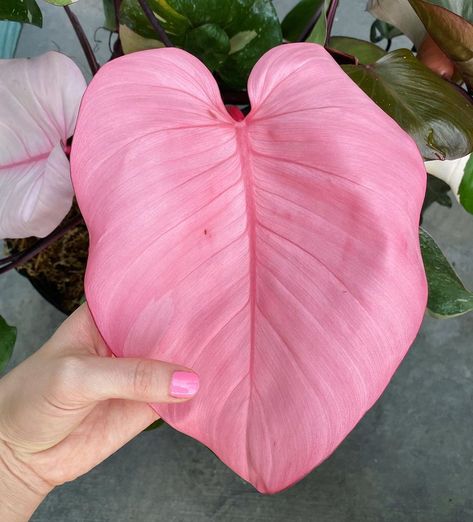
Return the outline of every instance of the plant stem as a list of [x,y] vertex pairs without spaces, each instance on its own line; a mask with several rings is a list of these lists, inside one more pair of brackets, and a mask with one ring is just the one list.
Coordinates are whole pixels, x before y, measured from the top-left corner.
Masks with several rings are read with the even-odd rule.
[[97,61],[94,53],[87,38],[83,29],[76,15],[70,10],[69,6],[64,6],[64,9],[72,25],[80,43],[87,60],[89,66],[93,75],[96,74],[100,67],[99,63]]
[[83,219],[80,214],[59,226],[47,236],[36,241],[33,245],[22,252],[0,259],[0,274],[6,273],[8,271],[17,267],[22,264],[24,264],[65,234],[66,233],[73,228],[82,223]]
[[332,0],[327,15],[326,36],[325,44],[327,44],[330,38],[333,25],[337,8],[338,8],[339,0]]
[[121,0],[114,0],[115,19],[116,26],[116,30],[118,33],[119,29],[119,24],[120,10]]
[[110,61],[121,56],[124,54],[121,45],[120,37],[118,36],[113,46],[113,50],[111,56],[109,60]]
[[143,11],[151,25],[157,34],[161,42],[167,47],[174,47],[172,42],[166,33],[164,29],[147,2],[147,0],[138,0],[139,3]]

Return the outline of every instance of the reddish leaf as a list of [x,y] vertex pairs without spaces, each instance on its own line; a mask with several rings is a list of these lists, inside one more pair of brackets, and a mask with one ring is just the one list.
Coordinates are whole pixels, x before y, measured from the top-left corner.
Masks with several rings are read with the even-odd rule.
[[412,6],[423,23],[427,31],[433,39],[442,50],[455,64],[461,73],[465,81],[468,85],[473,86],[473,24],[464,18],[444,8],[422,0],[409,0]]
[[426,66],[440,76],[451,80],[455,72],[455,66],[453,63],[435,42],[429,34],[427,34],[418,50],[417,57]]

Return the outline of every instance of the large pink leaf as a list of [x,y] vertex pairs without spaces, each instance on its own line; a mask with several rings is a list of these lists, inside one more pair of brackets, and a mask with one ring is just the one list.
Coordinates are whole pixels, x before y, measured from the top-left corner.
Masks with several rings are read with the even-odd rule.
[[71,207],[73,196],[70,174],[69,162],[63,150],[63,146],[74,131],[80,101],[86,87],[85,81],[78,67],[66,56],[56,52],[50,52],[36,58],[30,59],[0,60],[0,238],[10,237],[45,236],[57,226]]
[[426,304],[426,285],[418,241],[418,224],[426,177],[422,161],[413,141],[354,84],[320,46],[305,43],[280,46],[268,52],[256,65],[248,82],[252,111],[242,122],[231,118],[223,104],[215,81],[204,65],[181,49],[161,49],[132,54],[104,66],[85,94],[73,146],[72,173],[77,196],[92,236],[86,280],[86,296],[100,331],[116,356],[147,356],[179,363],[195,369],[202,381],[198,396],[186,404],[153,406],[169,424],[208,445],[223,461],[262,492],[276,492],[294,483],[331,454],[382,392],[418,331]]

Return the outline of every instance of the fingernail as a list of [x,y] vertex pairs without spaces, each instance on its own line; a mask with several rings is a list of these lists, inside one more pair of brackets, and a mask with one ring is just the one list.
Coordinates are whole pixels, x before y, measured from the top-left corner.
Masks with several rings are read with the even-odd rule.
[[194,396],[197,392],[199,388],[199,379],[198,375],[192,372],[182,371],[175,371],[172,376],[170,387],[170,395],[175,398],[188,398]]

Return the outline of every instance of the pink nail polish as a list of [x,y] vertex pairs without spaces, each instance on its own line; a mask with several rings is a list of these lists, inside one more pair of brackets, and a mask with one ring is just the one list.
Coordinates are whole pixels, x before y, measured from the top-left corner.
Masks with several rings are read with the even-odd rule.
[[175,398],[188,398],[194,396],[197,392],[199,388],[199,379],[198,375],[192,372],[182,371],[175,371],[172,376],[170,387],[170,395]]

